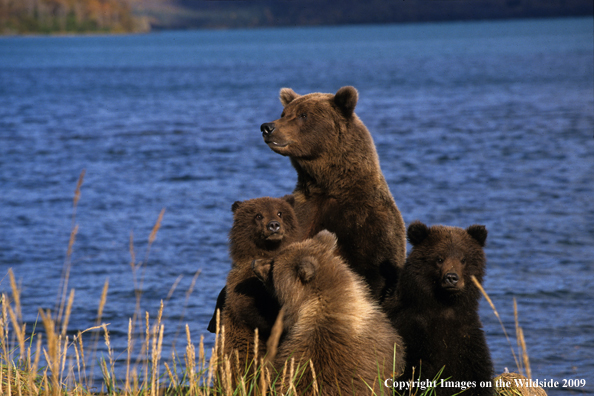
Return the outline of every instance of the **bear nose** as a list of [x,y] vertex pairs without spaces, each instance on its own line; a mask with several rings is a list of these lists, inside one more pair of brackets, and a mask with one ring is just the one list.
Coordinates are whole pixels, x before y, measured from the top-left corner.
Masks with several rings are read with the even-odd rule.
[[280,228],[280,223],[276,221],[272,221],[267,224],[268,231],[269,230],[273,232],[278,232]]
[[450,286],[455,286],[458,282],[459,278],[457,274],[455,273],[447,273],[445,277],[445,283]]
[[261,128],[260,128],[263,135],[263,136],[267,136],[271,134],[275,129],[275,127],[274,123],[265,123],[261,125]]

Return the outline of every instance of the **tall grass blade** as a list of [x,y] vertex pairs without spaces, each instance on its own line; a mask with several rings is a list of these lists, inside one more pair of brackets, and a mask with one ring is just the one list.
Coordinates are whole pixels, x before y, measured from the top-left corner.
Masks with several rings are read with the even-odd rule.
[[474,275],[472,275],[471,278],[474,283],[481,292],[491,307],[500,324],[507,341],[509,345],[517,367],[520,371],[520,364],[516,355],[513,347],[504,325],[501,319],[499,314],[490,298],[482,286],[478,281]]

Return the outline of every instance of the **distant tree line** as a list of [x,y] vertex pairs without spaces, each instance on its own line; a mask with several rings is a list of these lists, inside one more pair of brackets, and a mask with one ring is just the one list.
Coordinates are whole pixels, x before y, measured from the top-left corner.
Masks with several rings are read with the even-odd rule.
[[234,28],[283,26],[365,24],[490,19],[531,18],[593,15],[594,7],[592,0],[388,0],[262,0],[238,1],[171,0],[0,0],[0,34],[37,32],[41,33],[116,32],[146,31],[152,29]]
[[0,33],[5,34],[28,33],[72,33],[95,32],[130,32],[148,30],[149,26],[143,19],[133,16],[128,0],[0,0]]
[[555,17],[593,15],[594,6],[592,0],[367,0],[268,0],[234,1],[170,0],[184,11],[179,13],[175,19],[170,19],[161,26],[157,26],[161,21],[158,17],[154,27],[169,28],[191,28],[202,27],[213,28],[281,26],[326,25],[393,23],[439,21]]

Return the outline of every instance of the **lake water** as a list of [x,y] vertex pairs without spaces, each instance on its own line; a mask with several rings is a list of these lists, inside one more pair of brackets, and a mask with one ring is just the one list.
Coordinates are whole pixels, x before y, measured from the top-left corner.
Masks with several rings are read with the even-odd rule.
[[[196,342],[203,333],[208,347],[214,338],[205,330],[229,268],[227,236],[232,220],[232,202],[262,196],[280,196],[292,192],[297,177],[288,159],[275,154],[262,141],[259,125],[278,118],[282,110],[278,97],[280,87],[292,87],[297,93],[334,92],[343,85],[355,85],[360,97],[356,112],[373,134],[385,177],[407,224],[414,220],[465,227],[473,223],[485,224],[489,232],[486,250],[488,265],[485,286],[515,344],[513,298],[517,301],[533,373],[536,379],[587,379],[586,389],[553,388],[548,394],[594,393],[594,148],[594,51],[592,18],[570,19],[248,30],[168,32],[143,35],[68,37],[11,37],[0,41],[0,292],[10,292],[7,271],[12,268],[22,287],[23,316],[31,332],[39,308],[55,308],[73,220],[73,195],[80,172],[86,170],[74,221],[78,226],[69,285],[76,290],[68,334],[94,326],[103,284],[110,281],[103,317],[120,361],[125,359],[126,332],[136,304],[129,246],[132,231],[137,261],[146,261],[136,275],[142,286],[141,310],[156,318],[160,301],[164,299],[164,355],[169,357],[175,341],[181,354],[186,341],[182,325],[187,323]],[[493,312],[483,299],[480,311],[497,373],[515,369],[513,355]],[[162,209],[166,209],[158,235],[146,260],[147,239]],[[201,270],[191,294],[186,298],[196,272]]]

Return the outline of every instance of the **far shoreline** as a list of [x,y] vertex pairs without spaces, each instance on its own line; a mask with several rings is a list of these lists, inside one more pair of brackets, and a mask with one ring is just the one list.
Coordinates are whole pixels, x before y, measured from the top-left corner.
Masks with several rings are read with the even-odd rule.
[[217,31],[261,30],[276,29],[309,28],[338,27],[353,27],[395,25],[403,26],[408,25],[442,24],[463,23],[478,23],[501,22],[526,21],[538,21],[564,19],[587,19],[592,20],[594,16],[588,15],[562,15],[558,16],[543,16],[500,18],[477,18],[455,19],[435,20],[376,23],[355,23],[333,24],[321,24],[313,25],[309,24],[293,25],[282,25],[266,26],[262,25],[254,26],[223,26],[213,27],[199,26],[188,28],[148,28],[147,30],[131,31],[113,31],[63,32],[59,31],[51,32],[47,32],[0,33],[0,39],[4,38],[25,37],[100,37],[119,36],[140,35],[157,34],[170,32]]

